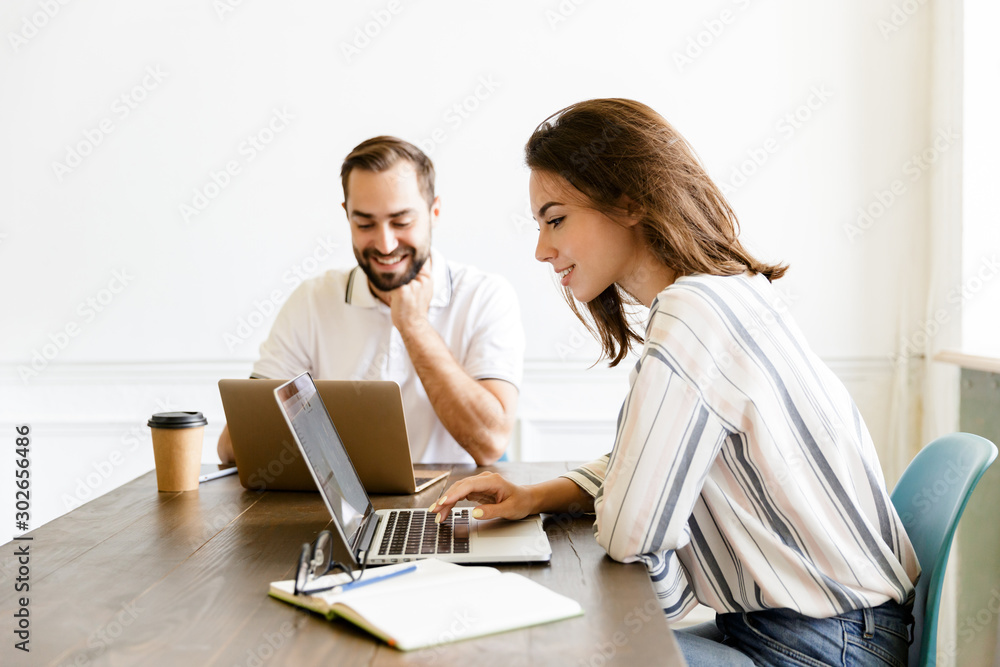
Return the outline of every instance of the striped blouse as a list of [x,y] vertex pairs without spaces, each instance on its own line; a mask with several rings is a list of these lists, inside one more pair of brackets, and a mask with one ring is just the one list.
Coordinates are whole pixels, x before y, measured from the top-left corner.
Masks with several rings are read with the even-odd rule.
[[631,387],[620,412],[613,453],[564,475],[595,497],[595,537],[612,558],[623,562],[644,561],[668,619],[677,620],[700,602],[721,613],[787,608],[818,619],[854,609],[910,599],[920,568],[901,521],[891,504],[870,434],[844,385],[810,349],[779,296],[763,275],[684,276],[661,292],[651,306],[643,350],[631,376]]

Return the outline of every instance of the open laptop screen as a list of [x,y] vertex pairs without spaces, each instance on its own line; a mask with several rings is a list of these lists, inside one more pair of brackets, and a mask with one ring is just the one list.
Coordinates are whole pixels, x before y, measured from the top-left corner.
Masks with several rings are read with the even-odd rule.
[[348,545],[356,546],[358,532],[366,515],[373,510],[362,484],[310,375],[304,373],[274,390],[277,401],[297,440],[326,502]]

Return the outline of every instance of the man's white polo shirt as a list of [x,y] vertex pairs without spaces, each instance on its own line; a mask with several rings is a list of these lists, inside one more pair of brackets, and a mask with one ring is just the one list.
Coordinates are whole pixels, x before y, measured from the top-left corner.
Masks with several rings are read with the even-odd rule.
[[[390,308],[371,293],[366,276],[359,266],[349,270],[331,270],[300,285],[283,305],[252,369],[255,377],[286,379],[308,370],[315,379],[392,380],[400,385],[412,459],[421,462],[474,462],[471,456],[456,442],[439,421],[410,360],[401,336],[392,324]],[[521,386],[525,340],[516,293],[506,280],[465,265],[449,262],[434,250],[431,261],[434,292],[427,317],[457,361],[473,379],[500,379]]]

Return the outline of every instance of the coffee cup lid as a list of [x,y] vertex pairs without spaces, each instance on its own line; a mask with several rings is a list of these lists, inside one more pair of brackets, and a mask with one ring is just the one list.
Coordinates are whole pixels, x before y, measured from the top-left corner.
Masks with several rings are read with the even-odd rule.
[[201,412],[185,411],[178,412],[167,412],[154,414],[147,423],[150,428],[173,429],[181,429],[207,425],[207,421]]

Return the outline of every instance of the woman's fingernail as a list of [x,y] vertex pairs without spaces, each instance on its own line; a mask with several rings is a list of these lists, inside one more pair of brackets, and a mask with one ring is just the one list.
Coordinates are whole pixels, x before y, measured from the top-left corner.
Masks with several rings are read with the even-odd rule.
[[427,511],[430,512],[434,512],[437,506],[437,503],[435,502],[429,507]]
[[441,523],[443,517],[441,514],[437,514],[435,517],[435,523]]
[[443,496],[439,498],[436,504],[440,503],[441,504],[445,503],[447,500],[447,496]]
[[481,508],[477,508],[473,510],[472,515],[475,518],[480,518],[482,517],[484,513],[482,509]]

